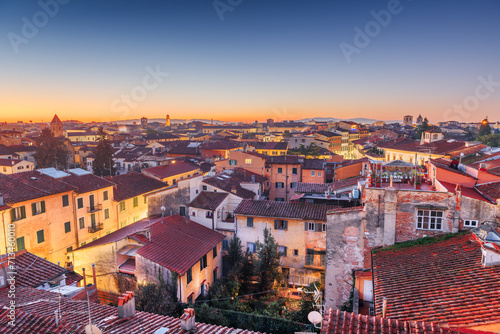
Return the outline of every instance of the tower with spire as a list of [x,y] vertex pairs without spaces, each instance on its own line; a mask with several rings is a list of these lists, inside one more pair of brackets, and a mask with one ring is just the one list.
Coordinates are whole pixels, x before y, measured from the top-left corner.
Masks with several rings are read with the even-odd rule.
[[63,136],[63,124],[62,122],[57,115],[56,113],[50,123],[50,129],[53,133],[55,137],[59,137]]
[[170,117],[168,114],[166,117],[166,127],[167,127],[171,126]]

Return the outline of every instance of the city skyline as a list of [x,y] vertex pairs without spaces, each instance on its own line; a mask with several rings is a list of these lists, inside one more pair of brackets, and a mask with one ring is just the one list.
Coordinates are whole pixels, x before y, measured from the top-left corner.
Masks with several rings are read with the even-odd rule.
[[45,0],[40,2],[3,2],[0,6],[0,30],[5,34],[0,44],[1,90],[0,121],[49,121],[55,112],[64,120],[73,119],[98,122],[145,117],[163,119],[167,113],[174,119],[215,119],[223,121],[244,122],[330,117],[345,119],[361,117],[389,121],[401,119],[401,115],[427,116],[432,123],[447,120],[475,122],[487,116],[492,120],[499,119],[500,85],[500,47],[498,41],[500,4],[496,2],[442,1],[436,4],[430,1],[338,1],[333,3],[293,1],[282,4],[271,4],[260,1],[188,1],[107,3]]

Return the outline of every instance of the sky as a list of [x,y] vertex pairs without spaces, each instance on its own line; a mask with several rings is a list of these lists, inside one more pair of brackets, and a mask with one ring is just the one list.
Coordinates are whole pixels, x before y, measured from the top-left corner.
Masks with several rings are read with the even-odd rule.
[[403,115],[426,116],[430,122],[449,120],[476,122],[487,116],[492,122],[500,118],[500,2],[495,0],[394,0],[386,1],[326,0],[280,1],[248,0],[130,0],[126,1],[80,0],[2,0],[0,4],[0,121],[49,121],[56,112],[62,120],[103,121],[133,119],[144,116],[150,118],[192,119],[197,118],[247,122],[272,118],[278,121],[318,117],[353,118],[360,117],[382,120],[401,120]]

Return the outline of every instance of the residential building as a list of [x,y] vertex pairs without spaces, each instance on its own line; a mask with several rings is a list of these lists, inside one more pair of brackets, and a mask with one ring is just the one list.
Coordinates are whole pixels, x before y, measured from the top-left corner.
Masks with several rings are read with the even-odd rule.
[[237,235],[240,239],[244,250],[248,249],[252,253],[256,251],[255,244],[257,240],[262,241],[264,228],[268,228],[279,245],[279,249],[282,253],[281,262],[282,271],[288,284],[294,286],[306,286],[315,281],[321,281],[325,273],[326,259],[326,233],[327,229],[326,212],[336,207],[322,204],[315,204],[268,201],[243,200],[234,212],[237,224]]
[[239,142],[232,141],[226,140],[222,140],[218,141],[213,141],[200,145],[201,153],[201,159],[209,159],[214,161],[222,159],[228,159],[230,151],[240,150],[244,150],[244,144]]
[[225,170],[233,169],[238,168],[243,168],[249,171],[260,175],[264,175],[265,163],[267,156],[253,151],[230,151],[227,159],[220,160],[215,162],[216,170],[218,172]]
[[133,223],[149,216],[148,211],[148,194],[166,188],[166,184],[157,180],[136,172],[132,172],[127,174],[105,178],[116,185],[113,191],[113,201],[115,210],[114,215],[116,218],[116,228],[120,228]]
[[201,173],[200,167],[189,162],[173,160],[170,164],[166,165],[143,169],[142,173],[147,176],[155,179],[168,185],[175,185],[179,181],[185,178],[189,178],[193,176],[198,175]]
[[305,183],[326,183],[326,177],[325,170],[324,166],[325,160],[321,159],[304,159],[302,165],[302,174],[301,181]]
[[267,158],[266,163],[266,167],[264,175],[269,179],[269,199],[276,201],[289,201],[295,194],[294,190],[298,182],[301,182],[302,168],[302,163],[304,159],[302,159],[296,156],[275,156]]
[[288,143],[286,142],[249,142],[248,144],[255,149],[256,152],[262,154],[270,156],[286,155],[288,150]]
[[26,160],[14,159],[8,159],[0,158],[0,173],[5,174],[12,174],[27,171],[31,171],[35,169],[35,163]]
[[367,175],[369,168],[369,158],[360,158],[362,159],[350,160],[345,160],[338,164],[334,170],[334,181],[338,181],[362,175]]

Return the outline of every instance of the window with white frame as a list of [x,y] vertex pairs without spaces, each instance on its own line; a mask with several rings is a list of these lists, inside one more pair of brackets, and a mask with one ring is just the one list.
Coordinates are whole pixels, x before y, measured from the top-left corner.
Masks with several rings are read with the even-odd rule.
[[251,253],[255,253],[256,249],[256,247],[255,243],[249,242],[247,244],[248,251]]
[[444,211],[436,210],[417,210],[417,229],[430,230],[442,230],[442,226]]
[[478,220],[464,220],[464,227],[477,227],[478,225]]
[[285,246],[278,246],[278,252],[280,252],[283,257],[286,257],[287,255],[287,247]]
[[314,177],[315,175],[315,170],[311,170],[311,177]]

